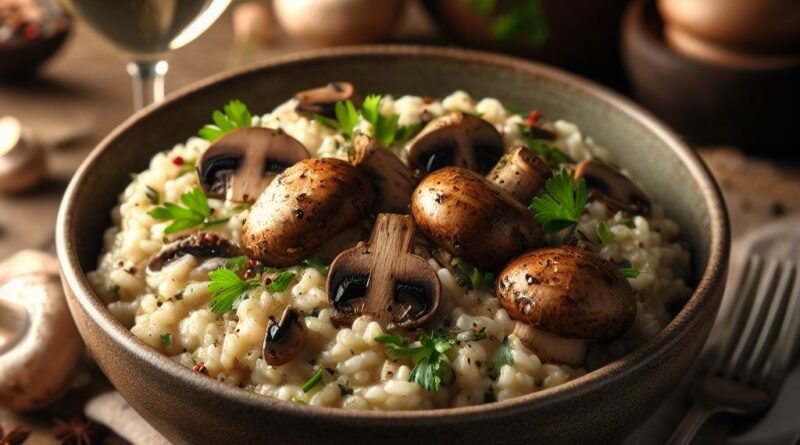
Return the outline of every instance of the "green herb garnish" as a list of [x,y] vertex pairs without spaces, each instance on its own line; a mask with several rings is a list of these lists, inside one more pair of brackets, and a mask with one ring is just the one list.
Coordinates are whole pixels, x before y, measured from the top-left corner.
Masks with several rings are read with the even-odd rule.
[[290,399],[291,402],[304,405],[307,405],[307,402],[295,396],[292,396]]
[[310,391],[316,386],[322,382],[323,378],[323,374],[324,368],[320,367],[314,375],[307,381],[303,384],[302,389],[304,393],[308,393]]
[[339,128],[339,123],[335,120],[317,113],[313,113],[313,118],[316,122],[325,127],[330,128],[335,130]]
[[382,97],[379,95],[368,95],[364,101],[360,111],[365,120],[372,123],[374,138],[382,144],[387,147],[395,140],[399,115],[395,114],[388,116],[383,115],[380,111],[380,102]]
[[341,396],[352,395],[354,391],[353,390],[353,389],[349,387],[349,383],[347,379],[343,378],[341,378],[337,383],[340,390],[340,394]]
[[159,221],[164,221],[173,220],[172,224],[167,227],[163,233],[170,234],[184,230],[196,226],[201,226],[205,228],[227,222],[229,218],[224,218],[213,220],[210,219],[211,213],[206,196],[201,188],[196,188],[180,196],[180,199],[185,206],[184,208],[173,203],[166,203],[149,211],[148,215]]
[[254,279],[244,280],[231,269],[221,268],[209,273],[210,284],[207,286],[212,293],[212,299],[210,303],[210,308],[213,313],[223,313],[232,311],[235,303],[238,300],[247,292],[261,285],[259,279]]
[[612,242],[614,239],[614,235],[610,231],[605,223],[606,222],[600,222],[597,227],[596,230],[597,235],[602,245],[605,246]]
[[563,164],[576,163],[572,158],[560,150],[543,140],[534,138],[531,133],[531,129],[523,124],[517,124],[520,137],[528,148],[539,156],[552,168],[556,168]]
[[420,121],[420,123],[404,126],[399,126],[395,134],[394,138],[396,142],[405,142],[415,137],[423,128],[423,125]]
[[[512,42],[518,39],[523,39],[535,47],[543,45],[549,37],[549,28],[544,11],[542,0],[519,0],[521,1],[502,2],[503,8],[490,23],[490,33],[493,38],[502,42]],[[489,15],[497,11],[499,0],[468,0],[468,4],[481,15]]]
[[324,260],[318,257],[310,257],[304,261],[304,264],[319,271],[323,276],[327,276],[329,270],[330,264]]
[[[453,370],[449,365],[445,354],[453,345],[456,341],[437,334],[429,336],[423,333],[420,339],[421,346],[415,347],[406,347],[397,345],[391,341],[383,343],[390,348],[388,352],[393,355],[410,357],[415,365],[409,377],[409,381],[416,383],[424,389],[431,392],[437,392],[441,383],[448,385],[453,381]],[[384,337],[392,338],[397,336],[380,336],[375,339]]]
[[351,100],[337,102],[335,106],[336,121],[321,115],[315,114],[314,119],[321,125],[331,128],[340,130],[347,139],[352,138],[360,116],[372,125],[374,139],[387,147],[396,141],[405,141],[416,135],[422,128],[422,124],[398,127],[399,114],[385,115],[380,112],[380,102],[383,96],[377,95],[369,95],[363,102],[361,108],[356,108]]
[[108,289],[111,294],[117,299],[121,298],[120,297],[120,286],[116,284],[111,284]]
[[233,257],[226,260],[226,268],[238,273],[242,270],[249,260],[249,258],[246,254],[241,256]]
[[171,333],[164,333],[160,335],[160,337],[161,343],[166,346],[171,346],[173,343],[173,337]]
[[508,340],[508,337],[505,337],[502,343],[499,347],[495,355],[492,367],[489,372],[490,377],[495,380],[499,377],[502,367],[508,365],[513,365],[514,363],[511,346]]
[[530,207],[535,213],[535,219],[542,227],[545,232],[557,232],[566,228],[576,226],[579,218],[588,200],[588,193],[585,178],[580,178],[577,185],[569,172],[564,171],[545,181],[545,187],[548,194],[534,198]]
[[359,113],[352,101],[348,100],[337,102],[335,106],[335,113],[340,131],[344,134],[346,138],[351,138],[353,134],[353,131],[358,122]]
[[639,277],[640,273],[641,272],[637,269],[626,267],[622,267],[624,268],[620,268],[620,272],[627,278],[629,278],[634,279]]
[[295,271],[286,270],[282,272],[267,286],[267,290],[271,293],[277,293],[285,291],[288,287],[291,281],[294,277],[296,273]]
[[495,274],[488,272],[482,272],[477,268],[468,264],[459,258],[454,258],[451,263],[464,282],[470,282],[472,289],[483,290],[490,288],[493,284],[495,279]]
[[381,344],[392,345],[398,347],[405,346],[406,342],[404,337],[400,335],[386,334],[382,334],[384,335],[377,336],[374,340]]
[[149,201],[154,205],[156,205],[160,204],[160,196],[159,192],[150,186],[146,184],[145,194]]
[[248,127],[252,125],[252,116],[247,107],[244,103],[238,100],[232,100],[223,107],[223,111],[215,110],[212,115],[214,125],[210,124],[204,126],[199,132],[199,136],[207,140],[212,142],[221,136],[237,128]]

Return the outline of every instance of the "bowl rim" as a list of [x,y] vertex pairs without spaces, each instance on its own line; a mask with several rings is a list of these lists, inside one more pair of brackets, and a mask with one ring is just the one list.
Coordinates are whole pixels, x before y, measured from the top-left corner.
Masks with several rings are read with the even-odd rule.
[[[435,416],[438,423],[453,424],[475,419],[488,415],[513,415],[534,404],[551,404],[576,397],[597,387],[612,384],[638,369],[654,364],[661,352],[669,349],[680,340],[681,334],[699,321],[699,313],[718,308],[727,267],[730,243],[729,223],[724,202],[719,188],[705,164],[679,137],[653,116],[628,99],[600,85],[553,67],[504,55],[446,47],[407,45],[363,45],[318,49],[270,58],[255,64],[216,74],[173,92],[163,103],[151,105],[133,115],[117,127],[94,148],[75,173],[65,193],[58,212],[56,228],[56,244],[64,284],[72,293],[87,317],[117,345],[139,360],[146,360],[170,378],[181,380],[199,390],[213,391],[216,396],[252,409],[276,411],[288,415],[311,418],[320,415],[332,420],[357,421],[362,424],[385,425],[401,420],[411,426]],[[511,399],[473,406],[409,411],[356,411],[330,407],[305,406],[257,394],[207,378],[175,362],[138,339],[115,318],[92,290],[85,273],[81,269],[73,241],[75,201],[102,152],[150,113],[172,105],[212,84],[235,77],[292,64],[325,59],[383,57],[388,56],[421,58],[483,64],[545,78],[577,93],[607,104],[640,123],[668,145],[698,183],[709,212],[710,236],[708,261],[691,296],[679,313],[656,336],[634,351],[621,358],[587,374],[554,387]]]

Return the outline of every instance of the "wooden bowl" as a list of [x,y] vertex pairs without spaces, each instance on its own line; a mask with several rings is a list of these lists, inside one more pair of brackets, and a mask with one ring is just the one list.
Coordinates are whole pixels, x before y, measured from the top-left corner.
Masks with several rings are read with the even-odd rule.
[[[503,56],[452,49],[409,46],[366,46],[321,50],[271,59],[260,64],[210,78],[134,115],[104,139],[77,171],[62,201],[57,224],[57,245],[69,305],[81,333],[101,369],[133,407],[160,432],[177,443],[331,443],[335,444],[372,443],[390,444],[427,443],[533,443],[557,440],[563,443],[596,443],[618,441],[648,416],[683,377],[705,341],[720,303],[729,249],[728,221],[719,189],[698,156],[663,125],[629,101],[597,85],[555,69]],[[408,412],[351,411],[300,405],[246,392],[191,371],[145,345],[113,317],[91,287],[85,273],[95,268],[105,229],[111,224],[109,213],[129,180],[128,173],[146,169],[151,155],[194,134],[209,118],[210,112],[235,97],[243,100],[260,113],[270,110],[294,92],[317,85],[329,79],[348,79],[362,91],[439,97],[461,88],[478,97],[491,96],[577,123],[584,132],[609,149],[616,162],[642,182],[680,226],[693,255],[695,292],[669,325],[653,339],[626,357],[555,388],[500,402],[470,407]]]
[[9,44],[0,44],[0,78],[16,78],[31,74],[37,70],[42,64],[56,53],[63,45],[69,35],[70,27],[60,31],[52,35],[28,41]]
[[623,29],[623,60],[637,97],[648,108],[671,124],[692,143],[707,145],[737,145],[754,154],[800,159],[800,132],[796,130],[797,106],[800,101],[800,54],[792,56],[755,56],[724,62],[697,59],[677,52],[668,46],[663,37],[663,25],[653,0],[634,0],[626,13]]

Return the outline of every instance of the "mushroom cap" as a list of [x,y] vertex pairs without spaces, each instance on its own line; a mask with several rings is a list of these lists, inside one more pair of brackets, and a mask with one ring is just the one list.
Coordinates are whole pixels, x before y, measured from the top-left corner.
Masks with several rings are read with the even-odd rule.
[[289,362],[301,348],[306,336],[306,332],[303,324],[300,320],[300,314],[290,306],[287,305],[279,322],[271,318],[268,324],[263,345],[263,355],[266,362],[272,366],[278,366]]
[[494,166],[505,150],[502,136],[491,123],[471,114],[456,112],[435,119],[428,123],[410,144],[408,155],[409,166],[427,173],[434,171],[446,166],[457,166],[482,173],[486,173]]
[[[15,411],[27,411],[38,408],[59,397],[66,389],[81,356],[83,345],[70,315],[58,276],[38,273],[23,276],[13,279],[0,288],[0,326],[13,326],[17,331],[5,332],[0,328],[0,337],[6,338],[0,346],[0,406]],[[6,317],[15,316],[12,324]]]
[[606,341],[619,337],[632,325],[636,312],[636,303],[633,289],[615,264],[601,258],[586,250],[568,246],[534,250],[516,258],[507,265],[500,274],[496,286],[496,296],[512,318],[529,324],[537,329],[558,337]]
[[591,198],[605,203],[610,210],[623,212],[634,215],[649,215],[651,208],[651,201],[648,195],[629,178],[615,169],[599,161],[593,160],[585,160],[576,165],[574,176],[576,180],[584,178],[589,189]]
[[298,112],[319,114],[331,118],[335,118],[335,104],[339,101],[351,100],[358,106],[359,101],[353,84],[345,81],[333,81],[324,86],[310,89],[299,92],[294,96],[298,101],[296,108]]
[[547,179],[553,176],[549,166],[537,155],[531,150],[524,146],[516,146],[502,157],[487,176],[488,180],[503,190],[511,194],[522,204],[529,205],[536,194],[542,187]]
[[413,171],[395,155],[381,144],[368,136],[360,134],[353,139],[353,149],[350,155],[350,162],[369,176],[372,180],[378,192],[376,202],[376,213],[407,213],[412,194],[417,182]]
[[225,198],[227,193],[233,202],[254,202],[276,175],[297,162],[310,157],[308,150],[297,140],[281,131],[259,127],[247,127],[233,130],[216,140],[202,155],[197,167],[200,183],[207,196],[213,198]]
[[162,250],[153,256],[148,263],[147,272],[158,272],[166,265],[176,259],[185,255],[192,255],[199,258],[213,258],[217,257],[228,258],[237,256],[241,254],[241,249],[220,235],[212,232],[199,232],[179,239],[163,247]]
[[420,183],[412,196],[411,213],[420,230],[436,244],[452,254],[481,269],[498,270],[508,261],[523,252],[542,244],[543,235],[528,208],[478,174],[458,167],[446,167],[427,175]]
[[408,329],[420,326],[430,319],[438,308],[441,286],[437,274],[424,258],[412,254],[415,231],[414,221],[409,215],[383,214],[378,215],[369,241],[341,253],[331,265],[327,283],[329,303],[332,309],[331,320],[337,325],[349,324],[361,315],[367,314],[374,318]]
[[347,162],[332,158],[302,160],[277,176],[251,208],[250,214],[243,227],[242,244],[250,257],[255,258],[269,266],[282,267],[295,265],[310,255],[327,240],[357,222],[368,214],[373,205],[375,192],[371,183],[364,173]]

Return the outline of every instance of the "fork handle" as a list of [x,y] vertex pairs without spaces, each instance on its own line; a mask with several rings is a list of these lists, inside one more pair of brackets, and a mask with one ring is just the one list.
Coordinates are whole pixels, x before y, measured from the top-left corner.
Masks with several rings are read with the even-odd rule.
[[712,416],[720,412],[719,408],[700,401],[694,401],[691,407],[667,443],[669,445],[689,445],[701,426]]

